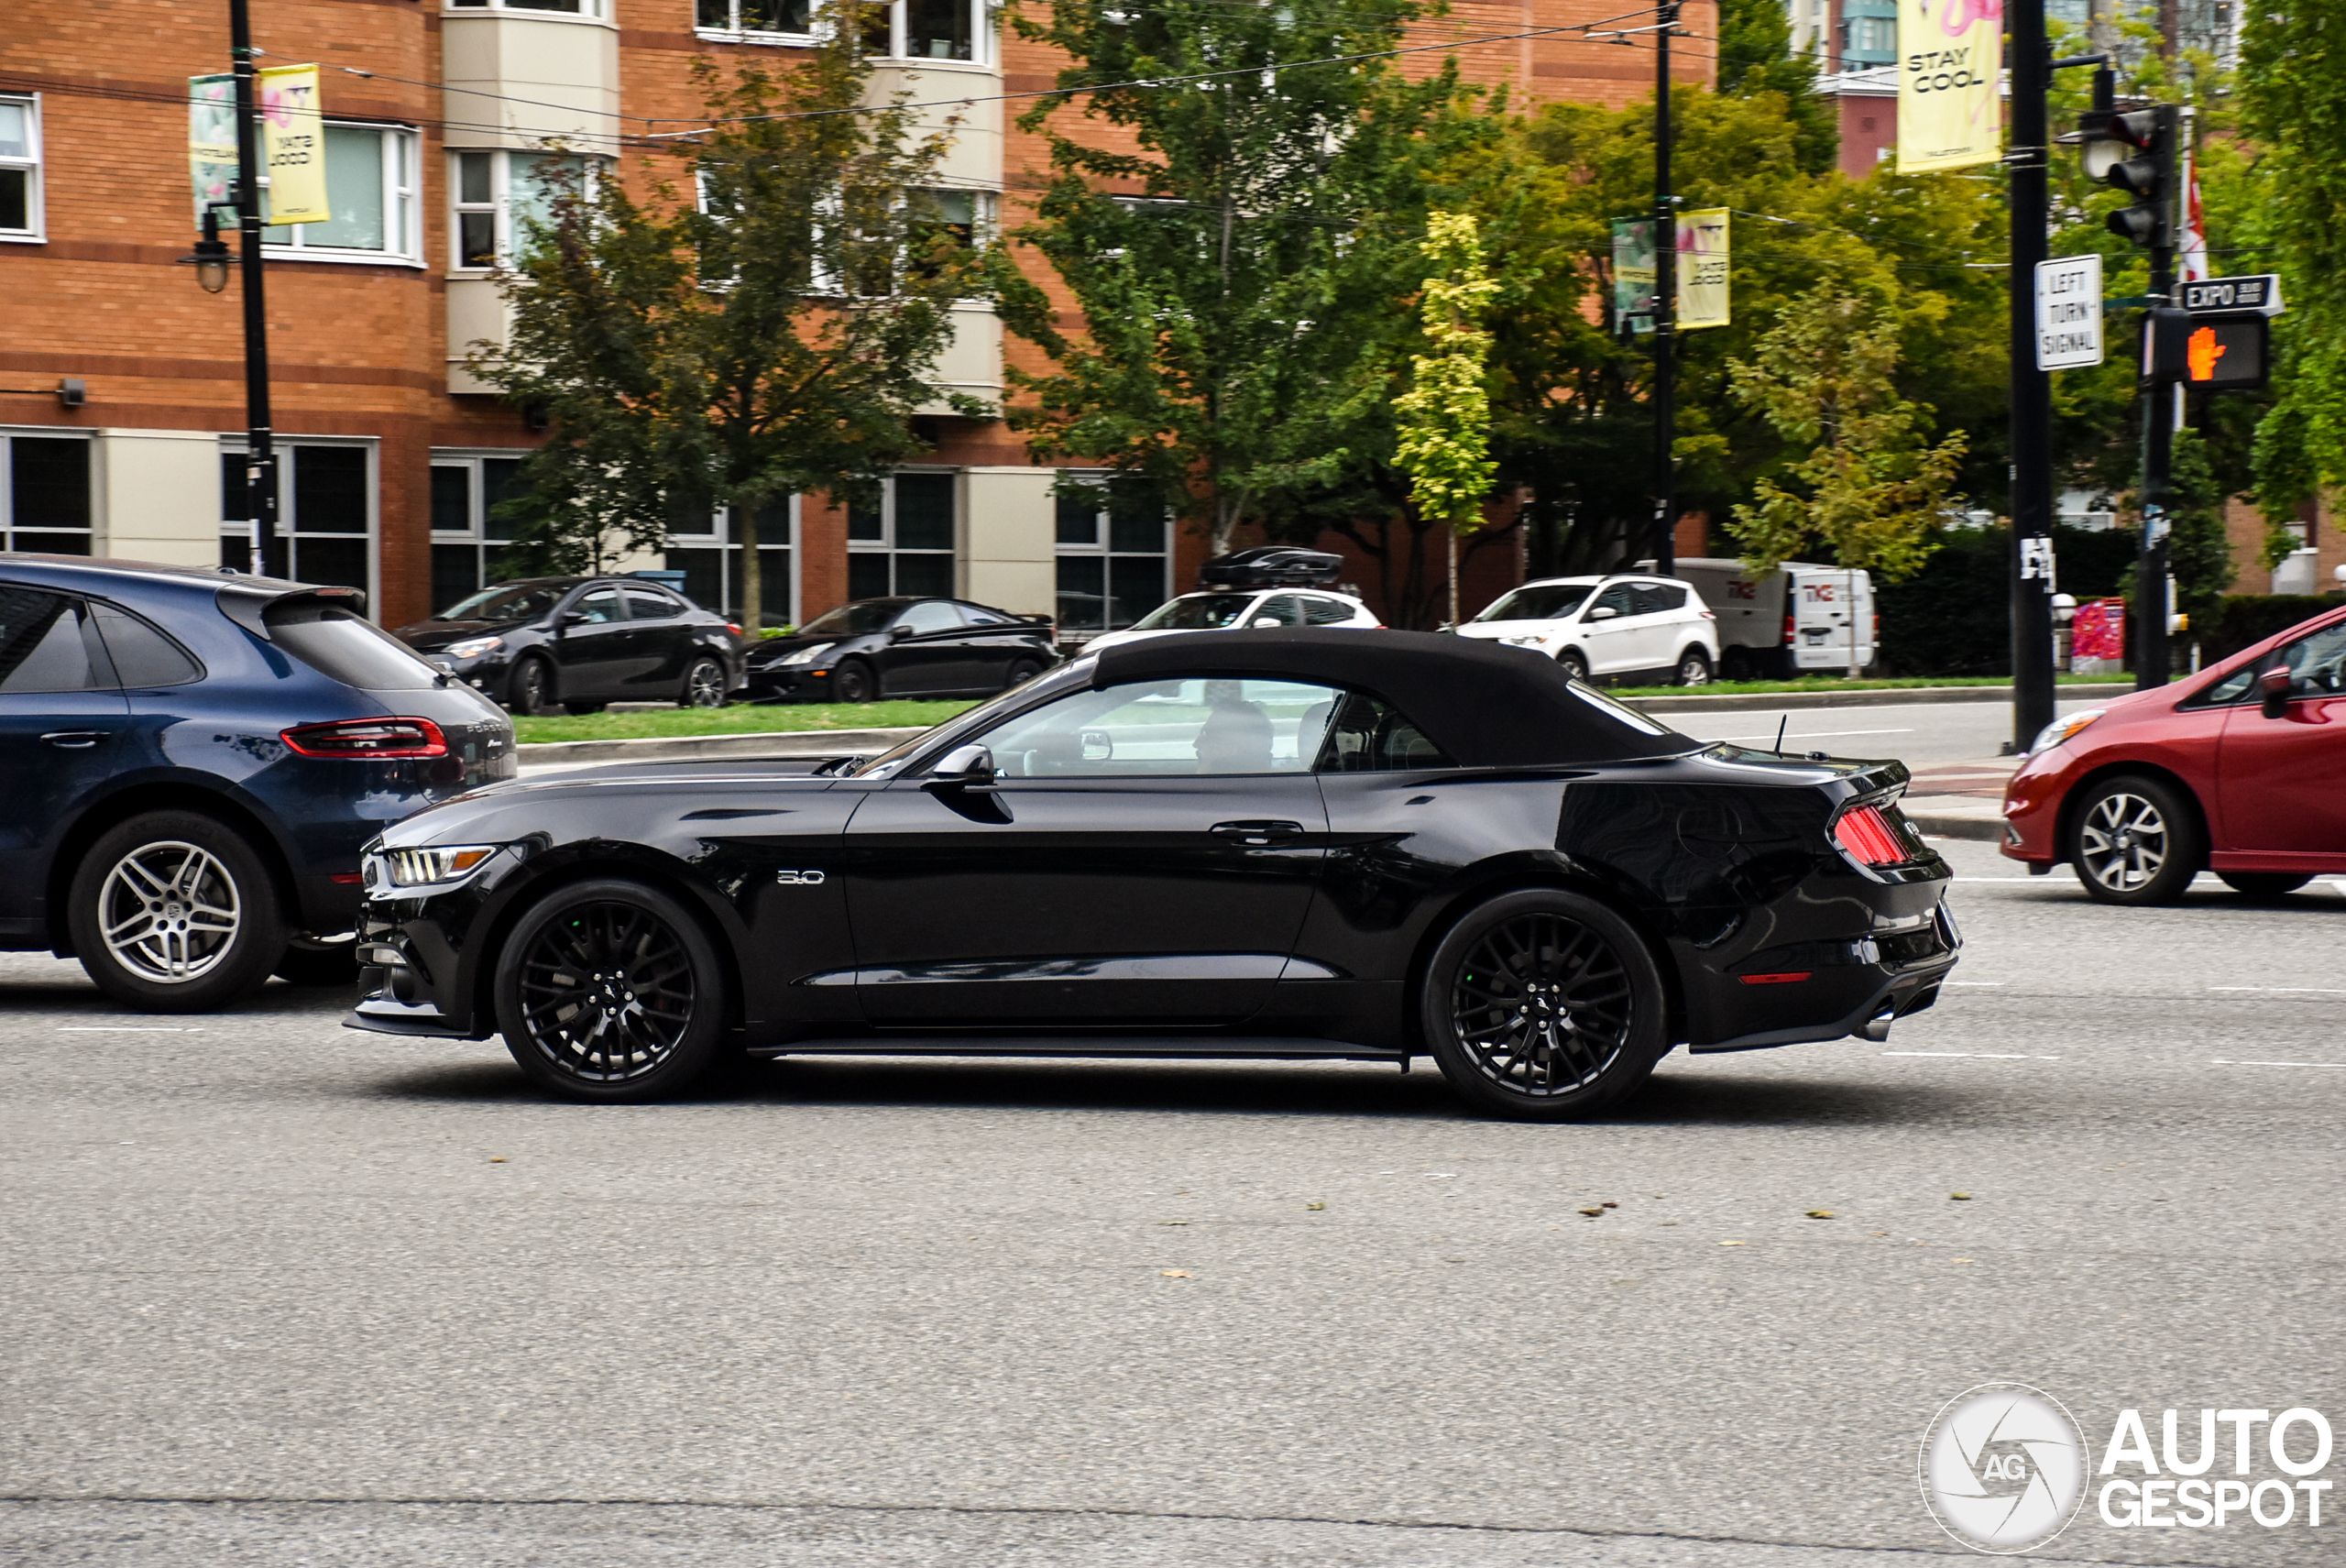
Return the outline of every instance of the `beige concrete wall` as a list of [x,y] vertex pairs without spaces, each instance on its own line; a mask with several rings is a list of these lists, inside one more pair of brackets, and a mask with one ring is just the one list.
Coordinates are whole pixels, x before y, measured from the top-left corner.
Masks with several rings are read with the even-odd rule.
[[963,532],[962,594],[973,600],[1018,614],[1055,614],[1056,599],[1055,504],[1050,491],[1057,473],[1048,468],[981,466],[964,470],[962,503]]
[[532,148],[554,137],[571,138],[581,152],[605,152],[619,128],[619,75],[618,27],[609,22],[563,16],[484,11],[444,14],[441,23],[446,147]]
[[220,438],[213,432],[100,430],[94,442],[95,535],[92,543],[95,554],[211,568],[220,564],[221,488]]
[[448,390],[452,393],[492,393],[496,389],[467,368],[466,361],[475,343],[485,341],[501,348],[508,339],[510,314],[492,279],[478,277],[449,277],[446,281],[445,307]]

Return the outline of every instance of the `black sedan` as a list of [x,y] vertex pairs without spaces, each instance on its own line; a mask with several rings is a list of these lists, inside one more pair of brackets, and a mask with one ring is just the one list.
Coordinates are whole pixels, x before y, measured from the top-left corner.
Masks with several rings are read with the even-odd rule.
[[928,598],[883,598],[851,602],[827,612],[787,636],[765,638],[748,654],[746,685],[749,700],[760,702],[821,700],[858,703],[882,697],[985,696],[1022,684],[1057,662],[1052,625],[1047,618],[1025,617],[962,600]]
[[661,764],[490,786],[398,824],[370,851],[360,945],[367,993],[349,1023],[383,1033],[504,1038],[516,1061],[543,1087],[584,1100],[639,1100],[676,1091],[726,1052],[1348,1058],[1401,1062],[1429,1052],[1465,1098],[1496,1113],[1551,1120],[1594,1113],[1631,1091],[1674,1044],[1709,1052],[1885,1034],[1891,1019],[1933,1004],[1959,940],[1941,901],[1950,873],[1898,814],[1902,764],[1792,759],[1680,737],[1520,649],[1424,634],[1355,640],[1302,630],[1166,636],[1083,658],[873,760],[840,759],[795,774],[776,764]]
[[623,576],[523,578],[488,587],[422,621],[400,628],[393,634],[470,686],[523,716],[552,712],[557,706],[574,715],[598,712],[613,700],[673,701],[682,707],[722,707],[740,681],[740,628],[651,580]]

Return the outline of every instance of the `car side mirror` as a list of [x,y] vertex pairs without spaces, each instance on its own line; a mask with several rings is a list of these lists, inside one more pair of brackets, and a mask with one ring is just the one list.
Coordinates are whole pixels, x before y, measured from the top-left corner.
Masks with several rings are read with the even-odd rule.
[[891,642],[901,641],[915,634],[915,629],[907,625],[899,623],[887,629],[886,636]]
[[1620,612],[1613,606],[1597,606],[1588,612],[1586,619],[1591,621],[1608,620],[1617,618]]
[[929,776],[927,788],[965,792],[992,792],[995,788],[995,763],[990,749],[982,744],[971,743],[954,748],[939,758]]
[[2277,666],[2261,673],[2256,683],[2262,700],[2263,717],[2278,719],[2286,717],[2293,681],[2293,673],[2286,666]]
[[589,618],[583,610],[573,609],[563,612],[557,619],[556,625],[557,630],[573,626],[587,624]]

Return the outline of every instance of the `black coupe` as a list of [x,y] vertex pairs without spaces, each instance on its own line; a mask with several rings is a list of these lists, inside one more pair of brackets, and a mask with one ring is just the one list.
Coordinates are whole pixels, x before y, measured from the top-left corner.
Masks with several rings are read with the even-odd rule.
[[750,652],[745,693],[752,702],[821,700],[859,703],[883,697],[939,697],[989,696],[1019,685],[1058,662],[1049,619],[1021,616],[959,599],[901,597],[855,600],[819,616],[789,635],[764,638]]
[[394,635],[462,682],[521,715],[599,712],[613,700],[673,701],[682,707],[722,707],[740,680],[740,641],[738,627],[653,581],[629,576],[523,578],[494,586],[435,613],[432,619],[399,628]]
[[875,759],[839,759],[794,774],[784,764],[657,763],[488,786],[405,819],[371,848],[359,943],[367,992],[349,1023],[383,1033],[504,1038],[516,1061],[544,1088],[586,1100],[641,1100],[681,1090],[725,1052],[1408,1058],[1430,1053],[1464,1097],[1492,1113],[1540,1119],[1588,1114],[1620,1099],[1677,1043],[1708,1052],[1886,1034],[1891,1019],[1932,1005],[1959,942],[1942,899],[1950,872],[1899,814],[1903,765],[1781,756],[1681,737],[1522,650],[1438,635],[1347,637],[1307,629],[1165,636],[1078,660]]

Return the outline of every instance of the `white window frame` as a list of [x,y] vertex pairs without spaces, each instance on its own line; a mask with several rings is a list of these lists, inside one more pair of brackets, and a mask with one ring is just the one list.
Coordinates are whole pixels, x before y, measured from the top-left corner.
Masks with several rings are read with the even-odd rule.
[[386,247],[380,250],[325,246],[308,240],[309,225],[276,225],[291,230],[291,242],[264,239],[263,256],[268,259],[422,267],[422,218],[421,138],[413,126],[393,124],[328,119],[326,128],[378,132],[383,189],[388,211],[383,214]]
[[970,8],[972,57],[967,60],[928,56],[912,56],[905,52],[908,38],[907,0],[888,0],[890,42],[887,54],[872,58],[906,66],[987,69],[994,65],[997,53],[994,37],[997,0],[959,0]]
[[14,515],[14,466],[13,442],[18,438],[75,440],[84,445],[88,466],[88,510],[84,525],[79,529],[30,525],[27,532],[80,534],[91,542],[87,554],[99,554],[96,540],[103,500],[99,489],[100,477],[94,438],[90,433],[68,427],[27,426],[0,426],[0,549],[19,549],[13,540],[17,524]]
[[[280,539],[302,532],[293,513],[295,506],[294,449],[303,447],[358,448],[366,453],[366,573],[370,619],[378,619],[381,540],[381,455],[378,439],[326,436],[279,435],[272,442],[278,482],[278,519]],[[223,517],[218,526],[221,538],[251,538],[251,522],[231,521]],[[223,455],[244,455],[247,451],[246,440],[239,436],[224,438],[218,447]],[[319,538],[345,540],[356,536],[346,532],[315,531]],[[291,565],[299,571],[298,557]]]
[[740,25],[744,0],[724,0],[732,27],[712,27],[699,19],[699,0],[695,0],[695,32],[696,38],[713,41],[792,47],[812,47],[820,41],[818,15],[821,0],[808,0],[809,28],[803,33],[745,27]]
[[521,448],[433,449],[429,455],[431,468],[463,467],[468,474],[467,524],[462,531],[443,529],[434,522],[429,532],[432,547],[460,546],[474,550],[476,588],[488,586],[481,552],[486,548],[510,546],[513,541],[492,539],[485,532],[488,508],[484,465],[488,460],[520,461],[526,459],[530,449]]
[[[515,158],[576,158],[586,168],[590,187],[601,162],[591,155],[484,148],[449,148],[446,175],[449,209],[448,236],[450,274],[469,277],[485,277],[511,263],[516,240],[513,193],[513,161]],[[466,214],[492,214],[496,261],[491,266],[467,265],[464,257],[462,219]],[[483,156],[490,160],[490,198],[486,202],[463,201],[462,159]]]
[[[709,527],[703,532],[671,532],[667,543],[668,550],[715,550],[720,552],[718,598],[728,603],[702,607],[735,616],[747,607],[730,603],[739,582],[733,565],[742,546],[731,537],[730,507],[711,508]],[[760,550],[784,548],[789,551],[789,590],[787,598],[790,623],[795,626],[803,620],[804,557],[802,551],[802,495],[794,491],[788,500],[787,539],[761,538]],[[663,551],[663,565],[668,564]]]
[[27,156],[0,158],[0,168],[25,170],[27,174],[27,228],[0,230],[0,243],[45,244],[45,217],[41,102],[39,93],[0,93],[0,103],[26,108],[28,152]]
[[[1172,581],[1175,548],[1171,512],[1166,515],[1161,549],[1155,551],[1120,551],[1113,548],[1107,488],[1113,476],[1112,470],[1062,470],[1060,479],[1098,487],[1102,503],[1092,510],[1096,529],[1091,543],[1072,543],[1058,541],[1056,510],[1063,497],[1054,494],[1054,569],[1059,558],[1080,558],[1100,560],[1104,611],[1106,597],[1113,593],[1114,559],[1157,557],[1164,564],[1159,587],[1160,603],[1173,597]],[[1059,631],[1063,641],[1078,644],[1122,627],[1075,628],[1062,620]]]
[[565,10],[521,3],[516,0],[443,0],[442,12],[443,16],[466,17],[489,13],[514,15],[535,20],[602,22],[606,20],[607,0],[575,0],[576,10]]
[[[881,511],[882,528],[879,539],[858,539],[852,536],[852,512],[846,547],[850,556],[858,554],[945,556],[951,562],[950,588],[940,597],[957,597],[963,591],[968,541],[966,487],[959,481],[960,469],[934,466],[904,466],[893,471],[883,483]],[[926,548],[905,549],[897,543],[897,477],[909,475],[942,475],[953,480],[953,540],[949,551]],[[893,561],[890,569],[890,594],[897,594]]]

